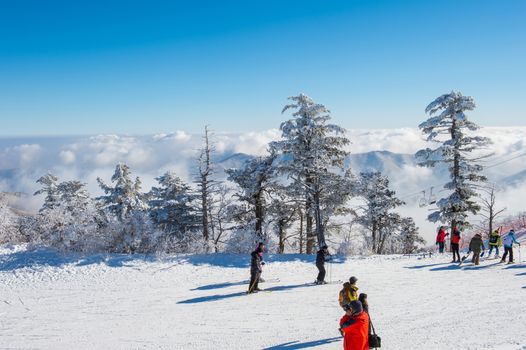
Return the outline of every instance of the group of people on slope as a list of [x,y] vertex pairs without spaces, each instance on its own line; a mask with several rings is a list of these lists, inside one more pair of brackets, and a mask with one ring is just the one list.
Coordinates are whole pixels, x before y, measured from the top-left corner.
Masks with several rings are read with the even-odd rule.
[[[495,248],[495,258],[500,258],[499,253],[499,247],[504,244],[504,254],[500,262],[504,263],[507,257],[509,256],[508,264],[514,264],[513,251],[513,243],[520,245],[515,236],[515,232],[512,228],[503,238],[497,229],[490,234],[488,241],[489,250],[488,255],[489,256]],[[472,261],[475,265],[479,265],[481,253],[485,250],[484,242],[481,234],[476,234],[470,239],[468,254],[472,252],[473,254]],[[459,229],[455,227],[452,232],[451,241],[451,250],[453,254],[453,258],[452,262],[461,262],[459,251],[461,238]],[[437,234],[436,241],[436,245],[438,245],[439,253],[443,253],[445,247],[446,237],[450,234],[445,231],[445,227],[441,226]]]

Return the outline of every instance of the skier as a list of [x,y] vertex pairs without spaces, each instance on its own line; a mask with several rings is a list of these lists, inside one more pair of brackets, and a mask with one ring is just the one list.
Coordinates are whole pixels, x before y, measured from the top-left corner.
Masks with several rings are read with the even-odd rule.
[[454,263],[456,262],[460,262],[460,255],[459,251],[461,235],[460,237],[460,230],[456,227],[453,228],[451,239],[451,250],[453,254],[453,258],[452,262]]
[[504,238],[503,243],[504,241],[504,249],[505,251],[502,258],[501,263],[505,262],[507,256],[509,253],[509,259],[508,264],[512,264],[514,263],[513,254],[513,243],[515,243],[519,245],[520,248],[520,243],[516,240],[515,233],[515,232],[512,228]]
[[445,230],[443,226],[441,226],[437,234],[436,241],[436,243],[439,247],[439,253],[444,253],[445,244],[445,240],[448,235],[449,235]]
[[369,345],[368,341],[369,335],[369,319],[367,313],[363,312],[363,307],[360,301],[356,300],[348,304],[345,309],[346,313],[340,320],[340,332],[344,338],[344,350],[369,350]]
[[499,248],[502,244],[502,238],[500,235],[499,230],[495,230],[490,234],[488,244],[489,246],[488,259],[491,254],[493,250],[494,248],[495,250],[495,258],[499,258]]
[[355,286],[356,281],[357,281],[356,277],[352,276],[349,282],[345,282],[343,285],[343,289],[339,292],[339,303],[341,307],[345,309],[346,305],[350,304],[353,300],[357,300],[358,299],[357,294],[358,287]]
[[475,234],[475,235],[471,240],[469,246],[469,251],[473,251],[473,256],[472,261],[475,265],[479,265],[479,261],[481,252],[485,249],[484,244],[482,240],[482,236],[479,234]]
[[322,248],[317,252],[316,261],[316,266],[319,272],[317,278],[315,282],[315,284],[326,284],[325,280],[326,271],[324,266],[326,261],[330,261],[330,255],[328,251],[328,246],[324,244],[320,247]]
[[263,253],[265,249],[264,243],[260,242],[255,250],[251,254],[251,271],[250,269],[251,276],[249,285],[248,294],[260,291],[258,285],[259,281],[262,271],[262,267],[265,263],[263,260]]

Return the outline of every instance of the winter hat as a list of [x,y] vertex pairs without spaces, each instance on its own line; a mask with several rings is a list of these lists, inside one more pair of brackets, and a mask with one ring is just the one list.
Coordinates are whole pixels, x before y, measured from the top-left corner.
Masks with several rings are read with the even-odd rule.
[[349,281],[351,284],[355,284],[356,283],[358,279],[354,276],[350,277]]
[[355,301],[351,301],[348,307],[349,307],[349,310],[353,310],[351,311],[355,314],[357,314],[363,311],[363,307],[361,302],[358,300],[353,300]]

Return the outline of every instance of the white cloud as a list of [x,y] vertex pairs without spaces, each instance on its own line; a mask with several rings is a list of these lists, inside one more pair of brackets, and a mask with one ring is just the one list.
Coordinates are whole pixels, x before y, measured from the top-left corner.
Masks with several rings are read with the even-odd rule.
[[17,168],[26,168],[32,166],[34,162],[36,162],[42,150],[42,148],[39,144],[35,143],[36,144],[25,144],[15,145],[8,147],[3,150],[0,150],[0,169]]
[[192,136],[184,131],[175,131],[174,133],[164,134],[159,134],[152,136],[153,140],[160,141],[174,141],[179,143],[183,143],[187,142],[191,140]]
[[76,158],[75,152],[74,152],[71,150],[64,150],[60,152],[59,155],[62,161],[62,163],[67,165],[72,164],[75,162]]
[[[88,137],[57,139],[41,138],[20,142],[15,138],[2,140],[7,146],[0,150],[0,191],[21,191],[32,194],[37,188],[36,179],[47,171],[53,172],[62,180],[77,179],[86,183],[93,196],[101,194],[95,178],[99,177],[109,182],[115,166],[120,161],[130,165],[133,175],[141,177],[145,191],[155,183],[155,178],[170,169],[189,182],[195,174],[196,159],[202,143],[202,135],[192,135],[180,130],[172,133],[147,136],[104,135]],[[433,239],[435,225],[425,221],[429,208],[418,208],[418,201],[421,196],[420,191],[444,183],[447,179],[447,174],[409,164],[399,165],[386,163],[387,171],[392,166],[390,177],[393,188],[408,204],[402,210],[415,219],[428,239]],[[394,153],[413,154],[427,144],[418,128],[349,130],[348,135],[352,143],[348,148],[354,154],[372,151],[386,150]],[[235,133],[221,133],[213,136],[220,159],[235,153],[258,155],[264,154],[270,141],[278,140],[281,135],[278,128],[259,132]],[[491,165],[526,153],[526,127],[502,128],[482,128],[480,133],[493,139],[491,150],[495,154],[486,164]],[[521,199],[526,196],[526,183],[516,188],[506,189],[498,195],[502,205],[507,207],[510,214],[524,209]],[[491,180],[497,181],[525,169],[526,155],[487,170]],[[33,209],[37,207],[32,201],[28,200]],[[437,186],[434,193],[441,189]],[[9,169],[18,169],[14,173]]]

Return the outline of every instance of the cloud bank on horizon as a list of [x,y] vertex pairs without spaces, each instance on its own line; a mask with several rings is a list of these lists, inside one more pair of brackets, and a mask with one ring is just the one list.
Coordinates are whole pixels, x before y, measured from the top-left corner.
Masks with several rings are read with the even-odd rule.
[[[75,179],[86,182],[91,195],[101,194],[95,178],[100,177],[108,182],[117,163],[122,162],[130,165],[133,175],[141,177],[145,192],[155,183],[155,178],[168,170],[174,171],[185,180],[191,182],[195,172],[196,160],[203,136],[180,131],[170,133],[140,136],[112,135],[101,135],[82,137],[68,137],[0,138],[0,191],[33,194],[38,188],[37,179],[48,171],[58,176],[61,181]],[[389,174],[394,189],[408,204],[403,210],[412,215],[421,227],[431,230],[431,226],[425,220],[427,208],[416,208],[421,190],[428,190],[432,185],[438,192],[447,178],[446,172],[416,166],[410,156],[420,149],[426,147],[427,143],[417,128],[400,128],[396,129],[353,129],[348,131],[348,136],[352,143],[348,148],[353,156],[378,151],[387,151],[404,157],[398,158],[389,154],[372,160],[364,156],[360,163],[350,164],[356,171],[377,169]],[[495,153],[486,161],[488,178],[502,187],[498,202],[511,213],[523,210],[522,199],[526,192],[526,167],[524,162],[526,153],[526,127],[487,127],[480,130],[481,135],[490,137],[493,141],[492,149],[483,151]],[[241,164],[224,161],[237,154],[260,155],[265,153],[269,142],[280,138],[280,132],[277,128],[263,131],[244,133],[218,133],[213,136],[216,150],[216,161],[225,163],[226,167]],[[40,206],[41,198],[27,196],[23,202],[24,209],[35,210]]]

